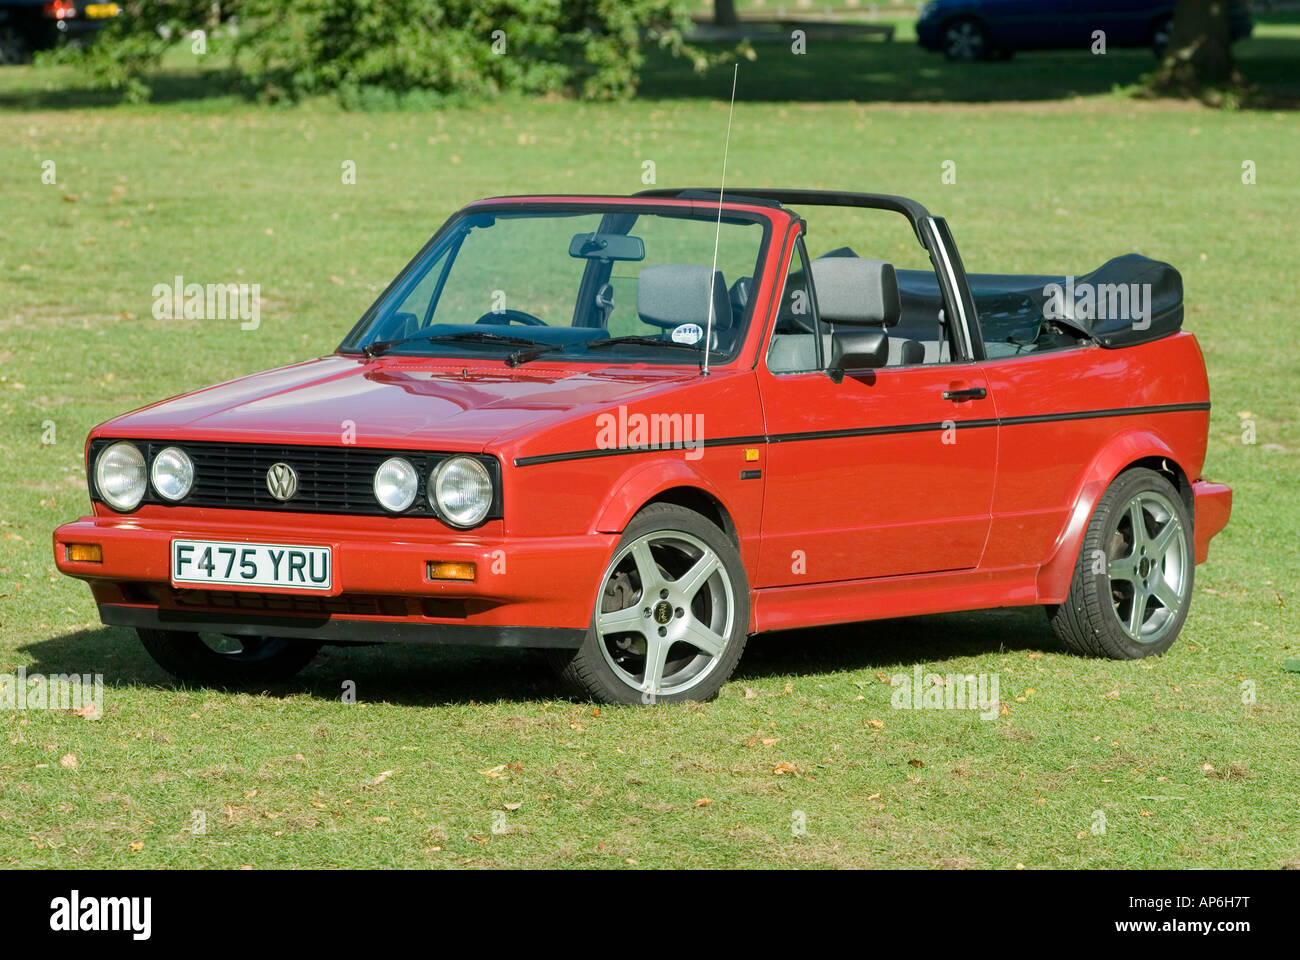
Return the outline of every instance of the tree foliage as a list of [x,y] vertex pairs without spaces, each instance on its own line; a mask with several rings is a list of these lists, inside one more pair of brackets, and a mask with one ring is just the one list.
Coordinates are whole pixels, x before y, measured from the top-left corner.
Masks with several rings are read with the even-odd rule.
[[376,90],[395,96],[475,97],[510,91],[536,94],[559,93],[590,99],[614,99],[634,93],[648,44],[665,47],[703,63],[702,56],[682,41],[690,22],[685,0],[294,0],[126,0],[124,14],[82,56],[102,84],[126,89],[136,97],[147,94],[147,80],[170,45],[196,43],[195,31],[204,31],[205,56],[224,57],[238,83],[271,99],[333,93],[348,102]]

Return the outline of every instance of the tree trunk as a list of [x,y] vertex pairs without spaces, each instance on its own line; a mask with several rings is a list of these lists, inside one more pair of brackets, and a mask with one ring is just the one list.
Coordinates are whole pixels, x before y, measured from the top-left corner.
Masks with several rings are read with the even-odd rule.
[[727,26],[738,24],[738,18],[736,13],[734,0],[714,0],[714,23],[718,25]]
[[1154,79],[1153,87],[1162,93],[1192,94],[1209,87],[1221,87],[1241,82],[1233,59],[1230,14],[1230,0],[1176,0],[1174,16],[1168,45]]

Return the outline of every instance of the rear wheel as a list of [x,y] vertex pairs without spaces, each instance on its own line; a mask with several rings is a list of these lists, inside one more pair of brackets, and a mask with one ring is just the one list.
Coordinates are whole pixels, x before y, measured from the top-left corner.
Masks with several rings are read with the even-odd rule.
[[944,55],[951,61],[972,61],[984,59],[988,56],[989,48],[988,38],[986,29],[979,21],[969,17],[960,17],[949,22],[944,26],[942,43]]
[[142,644],[159,666],[178,679],[201,686],[240,687],[288,680],[309,664],[322,646],[317,642],[268,637],[241,637],[166,630],[138,629],[137,633]]
[[1120,659],[1135,659],[1163,653],[1173,644],[1186,618],[1194,579],[1194,552],[1191,517],[1177,490],[1162,474],[1140,467],[1119,475],[1101,498],[1086,531],[1066,602],[1048,610],[1052,627],[1067,648],[1076,653]]
[[1172,18],[1165,18],[1155,24],[1152,29],[1151,42],[1154,55],[1158,58],[1163,58],[1170,39],[1172,28]]
[[552,653],[552,659],[562,681],[577,695],[607,703],[652,703],[657,701],[704,700],[713,697],[733,672],[746,643],[749,617],[749,592],[747,578],[736,547],[718,527],[693,511],[670,504],[651,504],[630,522],[604,575],[593,620],[584,643],[578,650]]
[[26,63],[31,59],[31,50],[27,37],[19,30],[12,26],[0,26],[0,65],[16,65]]

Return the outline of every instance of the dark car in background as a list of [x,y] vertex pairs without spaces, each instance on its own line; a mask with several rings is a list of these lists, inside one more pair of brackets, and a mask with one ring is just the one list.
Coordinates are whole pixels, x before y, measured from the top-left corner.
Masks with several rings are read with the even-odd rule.
[[[1004,59],[1017,50],[1089,49],[1094,40],[1094,31],[1104,31],[1107,48],[1139,47],[1150,46],[1159,57],[1167,44],[1175,5],[1173,0],[934,0],[921,8],[916,27],[918,42],[925,49],[943,53],[950,60]],[[1231,8],[1233,40],[1249,37],[1253,23],[1244,3],[1234,0]]]
[[121,13],[121,5],[115,2],[76,2],[68,0],[0,0],[0,65],[26,63],[35,51],[52,48],[63,38],[79,41],[87,38]]

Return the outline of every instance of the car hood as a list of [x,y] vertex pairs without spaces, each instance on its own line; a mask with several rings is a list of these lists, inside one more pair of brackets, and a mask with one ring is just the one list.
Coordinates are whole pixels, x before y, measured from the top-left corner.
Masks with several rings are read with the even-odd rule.
[[373,361],[335,355],[263,372],[163,401],[103,423],[91,436],[234,441],[407,446],[413,448],[482,451],[493,439],[531,425],[583,415],[586,411],[670,389],[699,377],[695,372],[672,369],[527,365],[513,370],[501,364],[469,364],[441,359],[383,358]]

